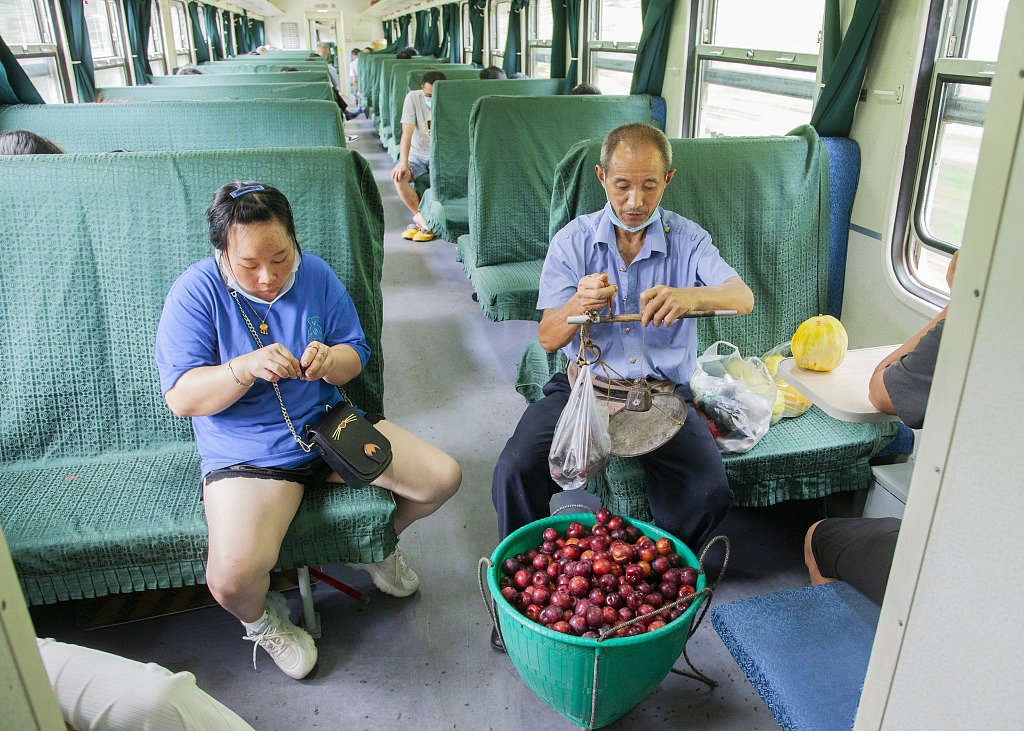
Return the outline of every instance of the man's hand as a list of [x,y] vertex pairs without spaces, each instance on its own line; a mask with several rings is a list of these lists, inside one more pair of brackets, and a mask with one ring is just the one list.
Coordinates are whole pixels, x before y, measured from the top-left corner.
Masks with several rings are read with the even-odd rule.
[[596,274],[589,274],[580,279],[576,293],[577,301],[585,312],[594,312],[608,306],[608,302],[617,295],[617,286],[609,284],[608,274],[604,273]]
[[411,182],[413,178],[411,170],[407,163],[399,162],[393,169],[391,175],[392,180],[396,183],[400,183],[406,181]]
[[640,304],[642,317],[641,322],[645,327],[649,324],[656,326],[669,326],[688,312],[696,308],[691,288],[672,288],[665,285],[657,285],[641,293]]

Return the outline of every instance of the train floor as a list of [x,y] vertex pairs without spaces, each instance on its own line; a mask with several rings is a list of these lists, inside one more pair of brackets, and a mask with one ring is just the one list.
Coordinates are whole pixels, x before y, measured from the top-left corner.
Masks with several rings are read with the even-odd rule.
[[[386,408],[390,419],[442,447],[462,464],[464,479],[459,493],[436,514],[413,525],[400,539],[422,581],[419,592],[400,600],[376,591],[366,573],[347,566],[324,567],[330,574],[373,596],[366,605],[320,583],[313,590],[323,628],[316,676],[300,682],[287,678],[261,650],[256,671],[241,625],[219,606],[88,631],[80,628],[81,605],[71,602],[31,610],[37,633],[193,673],[202,687],[259,729],[416,729],[565,730],[579,728],[552,710],[523,684],[508,658],[489,647],[490,619],[479,594],[476,575],[479,557],[490,555],[496,544],[496,517],[490,500],[491,469],[526,404],[514,389],[515,367],[526,343],[537,334],[535,322],[489,322],[480,311],[450,242],[416,243],[399,238],[410,218],[395,194],[389,175],[392,165],[370,123],[363,117],[347,125],[352,147],[371,161],[385,206],[384,329]],[[683,675],[670,675],[651,696],[607,729],[775,729],[774,720],[706,620],[689,642],[689,658],[720,685],[715,691]],[[766,509],[733,509],[719,528],[732,542],[732,560],[714,602],[807,585],[801,550],[804,532],[823,507],[818,504],[785,504]],[[300,612],[298,591],[287,592],[294,618]]]

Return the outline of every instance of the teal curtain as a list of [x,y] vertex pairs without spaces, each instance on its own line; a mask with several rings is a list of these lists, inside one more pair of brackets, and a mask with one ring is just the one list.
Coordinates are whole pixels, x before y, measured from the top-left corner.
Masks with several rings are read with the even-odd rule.
[[469,13],[470,27],[472,35],[472,63],[481,66],[483,65],[484,23],[484,14],[488,0],[469,0]]
[[224,60],[224,48],[222,38],[218,27],[217,18],[217,10],[216,6],[204,5],[203,10],[206,28],[206,34],[210,41],[212,48],[213,60]]
[[568,39],[568,48],[570,59],[565,75],[564,93],[568,93],[577,83],[578,75],[579,35],[579,26],[582,4],[582,0],[565,0],[566,18],[566,24]]
[[458,3],[450,3],[441,7],[441,17],[444,29],[442,45],[437,55],[441,58],[447,58],[450,63],[461,63],[461,21]]
[[884,0],[857,0],[850,26],[840,44],[837,40],[839,35],[839,0],[827,0],[825,19],[825,33],[823,41],[823,88],[812,112],[811,123],[820,136],[847,137],[851,128],[882,6]]
[[423,49],[424,47],[424,37],[427,30],[427,11],[415,11],[415,30],[413,44],[414,48],[419,55],[424,55]]
[[234,31],[234,35],[237,54],[240,55],[246,54],[253,50],[250,39],[249,34],[247,11],[243,11],[243,16],[235,15],[234,20],[235,26]]
[[148,57],[148,49],[151,21],[151,14],[152,4],[151,0],[123,0],[123,5],[130,49],[132,56],[132,65],[136,83],[140,85],[148,83],[148,77],[152,72]]
[[44,101],[13,53],[0,36],[0,105],[7,104],[43,104]]
[[675,0],[641,0],[643,27],[636,57],[630,93],[639,94],[661,95],[667,61],[669,39]]
[[437,57],[439,55],[440,41],[439,22],[440,24],[440,9],[437,7],[433,7],[426,13],[427,17],[427,22],[423,37],[423,48],[422,55]]
[[386,43],[389,47],[392,42],[392,36],[393,20],[387,20],[383,21],[383,31]]
[[72,65],[73,74],[79,97],[81,102],[94,102],[96,97],[96,87],[90,42],[84,15],[84,5],[82,0],[59,0],[60,11],[64,23]]
[[235,56],[236,52],[233,43],[233,30],[231,24],[231,14],[225,10],[222,14],[222,27],[224,39],[224,50],[227,57]]
[[408,29],[412,18],[412,14],[408,14],[398,19],[399,32],[396,41],[397,50],[400,51],[408,47],[409,43],[409,36]]
[[550,78],[564,78],[566,74],[566,49],[567,29],[566,10],[564,0],[552,0],[552,46],[551,53]]
[[523,70],[522,62],[521,21],[523,12],[528,6],[529,0],[511,0],[507,35],[503,59],[503,70],[510,79],[514,74]]
[[204,63],[210,61],[210,56],[207,41],[203,34],[202,27],[200,23],[200,15],[198,5],[195,1],[188,3],[188,10],[191,21],[192,29],[193,44],[195,48],[196,59],[198,63]]
[[265,33],[265,25],[263,20],[253,20],[252,24],[253,42],[257,48],[266,44]]

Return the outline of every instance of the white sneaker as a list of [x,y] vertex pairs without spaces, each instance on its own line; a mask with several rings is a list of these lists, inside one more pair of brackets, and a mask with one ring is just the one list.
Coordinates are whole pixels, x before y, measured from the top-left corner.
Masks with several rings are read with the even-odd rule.
[[359,565],[369,573],[375,585],[383,592],[396,597],[406,597],[414,593],[419,585],[419,579],[416,574],[408,565],[405,553],[400,547],[396,547],[393,553],[382,562]]
[[318,654],[313,639],[305,630],[292,624],[289,618],[289,611],[284,596],[277,592],[268,592],[266,596],[266,606],[268,614],[268,625],[264,631],[255,635],[246,635],[244,639],[254,642],[253,655],[253,664],[255,670],[257,647],[263,647],[282,671],[293,679],[301,679],[307,676],[316,663]]

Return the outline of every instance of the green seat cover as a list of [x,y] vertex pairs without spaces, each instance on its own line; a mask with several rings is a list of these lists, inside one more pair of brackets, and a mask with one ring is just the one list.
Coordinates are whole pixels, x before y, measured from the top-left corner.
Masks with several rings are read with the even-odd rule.
[[268,73],[281,73],[281,68],[287,66],[294,68],[298,71],[322,71],[327,76],[327,65],[325,61],[295,61],[291,62],[273,61],[262,62],[257,60],[245,63],[220,61],[203,64],[198,67],[205,75]]
[[261,84],[227,84],[223,85],[191,84],[156,86],[152,85],[119,87],[103,87],[97,89],[98,98],[113,102],[127,101],[132,102],[180,100],[245,100],[268,99],[304,99],[333,101],[334,97],[330,83],[326,81],[311,83]]
[[255,73],[219,74],[156,76],[150,77],[150,83],[157,86],[171,86],[183,84],[195,84],[218,85],[229,84],[286,83],[307,83],[329,81],[329,77],[325,69],[321,71],[310,71]]
[[280,99],[263,101],[257,105],[250,101],[170,101],[115,104],[17,105],[0,107],[0,132],[22,129],[34,132],[52,140],[68,152],[90,152],[223,149],[266,147],[345,146],[343,121],[336,103],[324,101]]
[[[542,261],[548,249],[548,215],[556,169],[571,147],[582,140],[601,139],[612,129],[628,122],[656,123],[652,114],[652,97],[645,95],[629,96],[565,96],[531,97],[484,96],[475,103],[470,119],[470,158],[468,192],[469,230],[467,246],[460,243],[463,265],[473,284],[480,280],[476,271],[489,266]],[[520,310],[498,310],[498,293],[477,291],[480,305],[490,319],[537,319],[536,302]],[[526,301],[517,292],[515,302]]]
[[[742,317],[699,321],[700,350],[720,339],[736,344],[745,356],[759,355],[790,339],[797,326],[807,318],[825,310],[829,247],[829,159],[813,128],[802,127],[792,136],[671,140],[676,177],[666,189],[661,206],[694,220],[710,232],[718,249],[755,293],[755,311]],[[889,443],[897,431],[894,424],[853,424],[834,420],[815,408],[798,418],[781,420],[749,453],[724,457],[737,505],[759,506],[869,487],[872,478],[868,459]],[[550,236],[578,215],[598,210],[607,200],[593,170],[601,155],[599,139],[574,146],[559,166],[551,202]],[[649,517],[641,467],[636,460],[615,458],[601,479],[592,486],[611,508],[639,518]],[[534,341],[521,361],[517,388],[531,401],[541,397],[539,388],[566,363],[562,353],[548,354]]]
[[471,65],[455,64],[445,64],[441,66],[428,66],[416,69],[410,69],[401,73],[393,73],[391,87],[388,97],[390,125],[384,129],[381,141],[388,149],[389,154],[396,163],[400,156],[400,146],[402,130],[401,119],[405,99],[409,91],[421,89],[422,85],[422,77],[429,69],[443,72],[449,80],[461,80],[479,78],[479,70]]
[[394,59],[396,54],[386,54],[376,52],[359,54],[358,73],[361,105],[368,117],[373,118],[378,112],[376,105],[376,92],[381,64],[386,59]]
[[453,80],[449,83],[439,84],[433,91],[430,169],[431,186],[421,200],[420,211],[434,232],[446,240],[454,242],[462,235],[469,233],[468,218],[468,184],[470,149],[469,120],[474,103],[483,96],[498,94],[505,96],[551,96],[559,94],[564,82],[558,79],[477,80]]
[[[155,332],[167,291],[183,270],[211,253],[205,212],[215,190],[226,181],[253,179],[277,185],[292,202],[298,237],[304,251],[326,258],[353,297],[372,355],[363,373],[345,389],[367,412],[383,411],[383,361],[381,356],[383,227],[381,200],[371,169],[356,152],[335,147],[320,148],[0,157],[0,196],[6,203],[0,233],[19,255],[0,271],[0,347],[9,378],[0,419],[0,519],[30,604],[123,591],[202,582],[207,533],[199,500],[198,461],[189,420],[173,416],[163,401],[154,356]],[[395,505],[390,493],[375,487],[310,490],[281,550],[280,567],[314,563],[379,561],[389,555],[397,541],[391,522]]]

